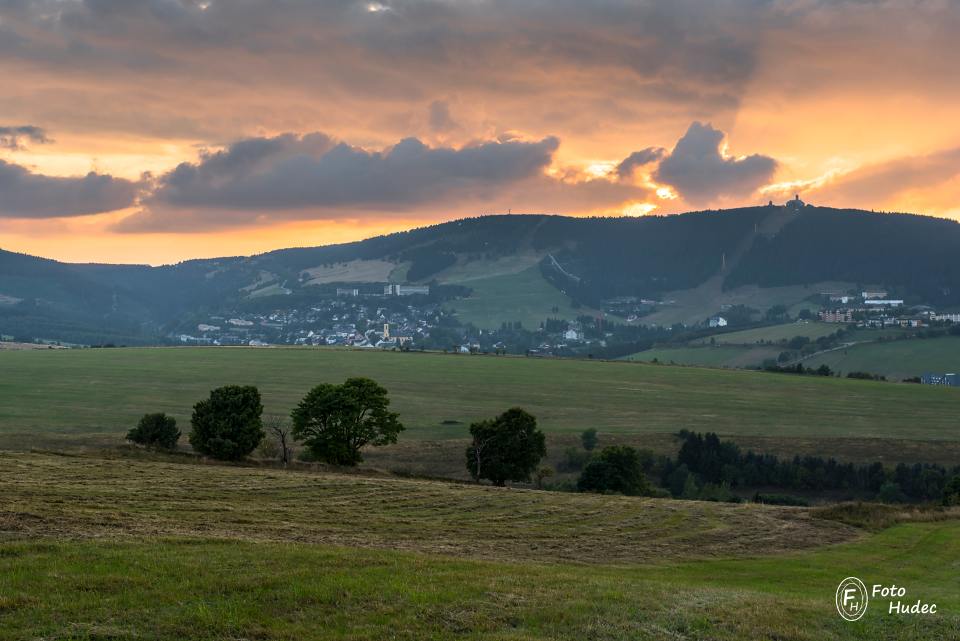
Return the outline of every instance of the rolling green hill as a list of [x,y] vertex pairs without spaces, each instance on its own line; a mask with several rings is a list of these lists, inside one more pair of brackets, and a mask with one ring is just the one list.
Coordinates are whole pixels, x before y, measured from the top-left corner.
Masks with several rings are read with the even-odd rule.
[[957,440],[956,417],[960,411],[960,391],[923,386],[771,374],[762,372],[659,366],[640,363],[293,348],[134,348],[122,349],[0,351],[0,447],[29,447],[54,438],[81,443],[97,436],[113,443],[146,411],[166,411],[186,425],[193,404],[222,384],[256,384],[263,390],[266,414],[285,415],[311,387],[321,382],[338,382],[350,376],[371,376],[389,388],[394,406],[409,429],[403,439],[463,438],[469,423],[519,404],[535,414],[548,434],[576,433],[590,426],[608,434],[635,435],[673,433],[683,428],[724,434],[811,438],[820,436]]

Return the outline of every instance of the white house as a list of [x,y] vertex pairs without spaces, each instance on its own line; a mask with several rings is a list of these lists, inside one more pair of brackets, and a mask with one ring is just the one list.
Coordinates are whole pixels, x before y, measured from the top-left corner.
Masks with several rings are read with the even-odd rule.
[[709,319],[708,323],[710,328],[725,327],[729,324],[727,320],[721,316],[714,316]]

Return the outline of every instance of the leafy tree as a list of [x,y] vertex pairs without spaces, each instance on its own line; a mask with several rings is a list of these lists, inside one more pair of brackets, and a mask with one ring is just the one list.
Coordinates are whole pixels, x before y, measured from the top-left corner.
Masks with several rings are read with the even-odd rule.
[[598,442],[598,431],[594,427],[581,432],[581,441],[584,449],[588,451],[594,450]]
[[349,378],[342,384],[320,384],[313,388],[292,412],[293,429],[292,434],[295,439],[303,442],[316,460],[338,465],[355,465],[362,461],[361,448],[367,445],[380,446],[396,442],[399,433],[405,428],[398,420],[398,414],[389,411],[388,391],[370,378]]
[[949,506],[960,505],[960,475],[955,475],[947,483],[943,491],[943,504]]
[[150,447],[155,447],[163,449],[174,449],[181,434],[177,428],[175,419],[163,413],[144,414],[137,426],[129,431],[126,437],[129,441]]
[[194,449],[200,453],[224,460],[242,460],[252,452],[264,437],[261,417],[263,409],[259,392],[255,386],[239,386],[233,385],[218,388],[211,391],[208,399],[199,402],[195,405],[191,420],[192,430],[189,439]]
[[495,485],[502,486],[508,481],[528,481],[542,458],[546,455],[545,436],[537,427],[535,417],[520,408],[511,408],[496,418],[471,424],[470,431],[473,441],[466,451],[466,463],[468,471],[475,480],[488,479]]
[[649,492],[649,487],[643,472],[640,457],[634,448],[627,446],[610,446],[604,448],[584,469],[577,483],[579,490],[600,493],[615,492],[627,495],[641,495]]

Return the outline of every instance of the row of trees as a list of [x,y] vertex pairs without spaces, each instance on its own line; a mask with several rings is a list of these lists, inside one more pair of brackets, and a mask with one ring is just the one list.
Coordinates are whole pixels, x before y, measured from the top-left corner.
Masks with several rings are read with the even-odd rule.
[[[795,495],[775,493],[784,491],[813,492],[839,492],[870,496],[887,503],[910,502],[941,502],[946,505],[960,505],[960,466],[949,468],[934,464],[902,464],[889,468],[878,462],[870,464],[841,463],[834,459],[811,456],[781,459],[773,455],[744,452],[733,442],[721,440],[715,433],[701,434],[683,430],[677,434],[682,444],[676,457],[658,456],[651,451],[622,446],[605,447],[598,454],[591,451],[596,443],[596,433],[592,430],[582,435],[585,452],[580,452],[568,447],[566,461],[561,469],[581,471],[575,487],[578,491],[656,496],[715,501],[741,501],[745,489],[763,489],[754,495],[756,501],[797,505],[807,504],[805,500]],[[659,486],[648,482],[648,478],[655,480]]]
[[799,491],[848,491],[873,495],[886,502],[923,501],[949,501],[951,483],[960,484],[960,466],[949,469],[937,464],[901,464],[889,469],[879,462],[868,464],[843,463],[831,458],[809,456],[781,459],[774,455],[743,452],[735,443],[721,440],[715,433],[700,434],[683,430],[678,435],[682,443],[676,459],[663,458],[652,467],[663,485],[675,496],[683,496],[694,490],[721,488],[765,487]]
[[[886,502],[941,501],[947,504],[960,504],[960,465],[950,469],[934,464],[898,465],[890,470],[879,463],[859,465],[811,456],[782,459],[772,455],[741,451],[735,443],[721,440],[715,433],[678,432],[682,443],[676,458],[654,456],[652,452],[621,446],[606,447],[594,454],[598,439],[596,430],[586,430],[581,437],[586,456],[577,464],[582,469],[576,486],[579,491],[635,495],[668,494],[682,499],[737,500],[733,488],[771,488],[800,491],[848,491],[871,494]],[[355,465],[362,461],[361,448],[395,443],[403,427],[397,414],[390,411],[387,391],[373,380],[353,377],[342,384],[322,384],[313,388],[292,411],[290,431],[282,422],[267,425],[280,442],[284,462],[289,457],[288,437],[303,444],[312,459],[338,465]],[[509,481],[529,483],[535,475],[539,485],[551,470],[539,466],[546,453],[546,436],[538,428],[535,416],[516,406],[494,418],[470,425],[471,442],[466,451],[466,466],[472,478],[503,486]],[[252,386],[226,386],[212,390],[209,397],[194,405],[189,441],[196,452],[222,460],[235,461],[245,459],[266,437],[262,417],[263,407],[258,389]],[[145,415],[128,435],[128,440],[154,447],[173,449],[181,435],[174,418],[161,413]],[[647,476],[658,479],[663,489],[652,487]]]
[[[281,442],[284,462],[288,457],[288,437],[304,444],[313,459],[339,465],[355,465],[362,461],[361,449],[367,445],[384,445],[395,442],[404,428],[397,414],[390,411],[387,390],[369,378],[351,378],[340,384],[321,384],[311,389],[291,413],[292,430],[279,423],[267,426]],[[262,417],[263,407],[259,390],[254,386],[231,385],[212,390],[208,398],[194,405],[191,421],[190,444],[200,454],[227,461],[244,460],[266,437]],[[144,415],[136,427],[127,434],[128,440],[144,445],[165,449],[175,448],[181,434],[173,417],[158,413]]]

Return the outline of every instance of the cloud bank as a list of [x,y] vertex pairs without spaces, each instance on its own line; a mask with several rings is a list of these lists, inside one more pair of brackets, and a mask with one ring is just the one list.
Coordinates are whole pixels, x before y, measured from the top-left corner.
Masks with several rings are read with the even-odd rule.
[[81,216],[113,211],[132,206],[135,202],[140,186],[134,182],[92,172],[82,177],[56,177],[33,173],[23,167],[0,160],[0,218],[52,218]]
[[653,176],[659,182],[672,186],[689,202],[695,204],[708,203],[722,197],[743,197],[751,194],[772,179],[778,164],[773,158],[758,154],[737,158],[723,155],[721,146],[725,137],[724,133],[707,124],[694,122],[676,144],[672,151],[661,160]]
[[322,219],[402,212],[462,211],[465,207],[490,208],[529,205],[540,208],[596,206],[596,202],[612,205],[645,193],[641,188],[598,180],[573,180],[545,175],[560,142],[553,136],[530,142],[510,137],[458,147],[429,146],[417,138],[407,138],[381,151],[372,151],[332,139],[320,132],[301,136],[292,134],[238,141],[220,151],[204,153],[197,163],[184,163],[155,180],[150,193],[142,199],[144,210],[125,219],[115,228],[120,231],[188,231],[192,228],[212,228],[281,220]]
[[112,229],[123,232],[192,232],[293,220],[334,220],[370,218],[414,213],[419,216],[438,217],[512,210],[568,214],[617,213],[637,203],[650,203],[656,185],[670,185],[685,204],[729,196],[746,197],[771,177],[777,163],[761,154],[738,159],[720,153],[724,134],[712,126],[694,122],[670,152],[655,146],[628,155],[606,177],[555,164],[560,141],[552,135],[533,141],[512,135],[458,146],[430,145],[413,136],[379,150],[352,145],[320,132],[240,139],[219,150],[203,150],[196,162],[183,162],[168,172],[135,182],[93,172],[84,177],[50,177],[9,162],[0,163],[0,216],[34,218],[81,216],[138,206],[139,210],[116,223]]

